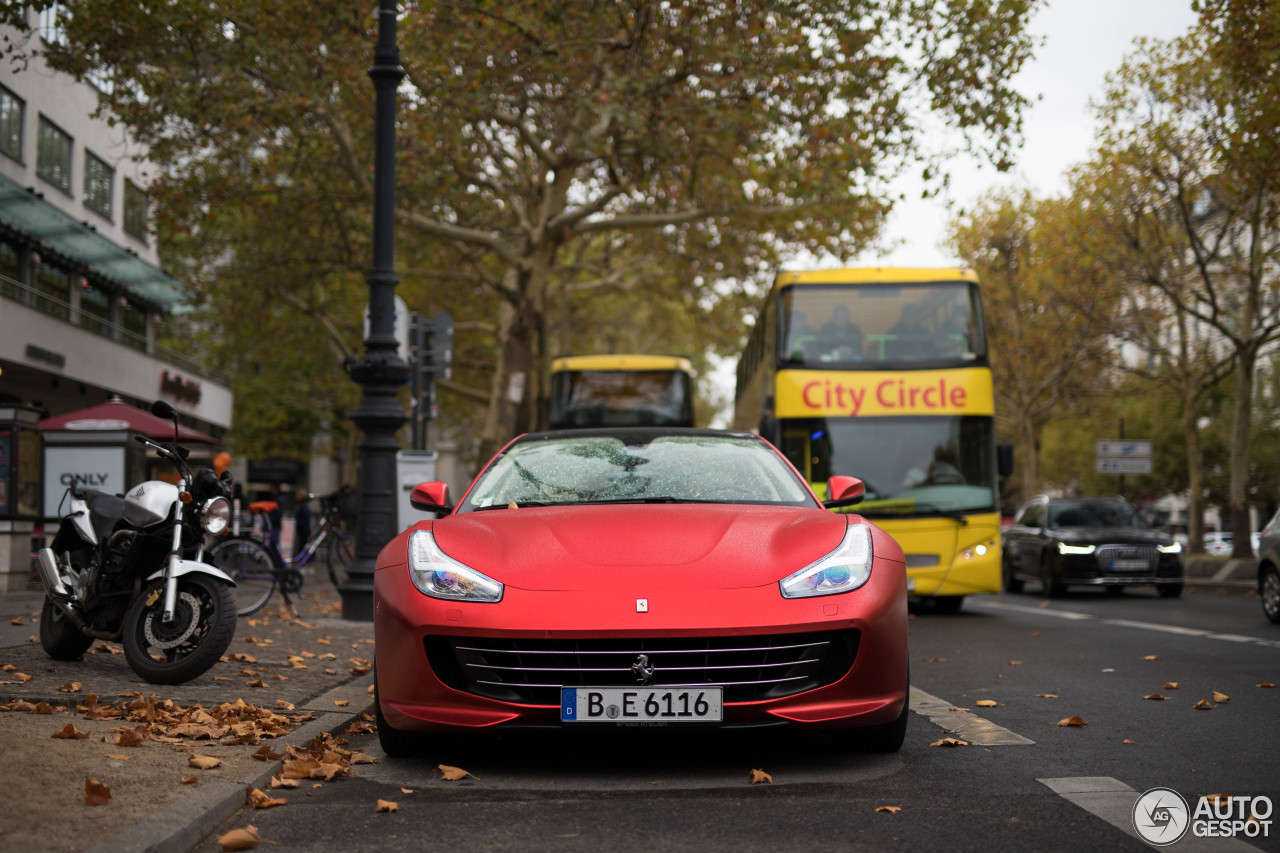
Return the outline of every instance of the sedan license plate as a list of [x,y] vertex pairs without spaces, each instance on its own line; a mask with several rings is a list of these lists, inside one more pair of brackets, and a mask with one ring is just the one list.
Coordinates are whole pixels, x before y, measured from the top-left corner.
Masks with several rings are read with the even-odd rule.
[[568,723],[717,723],[723,720],[722,687],[630,688],[600,687],[564,687],[562,691],[561,720]]
[[1119,559],[1111,561],[1110,568],[1113,571],[1136,570],[1143,570],[1148,568],[1148,562],[1144,559]]

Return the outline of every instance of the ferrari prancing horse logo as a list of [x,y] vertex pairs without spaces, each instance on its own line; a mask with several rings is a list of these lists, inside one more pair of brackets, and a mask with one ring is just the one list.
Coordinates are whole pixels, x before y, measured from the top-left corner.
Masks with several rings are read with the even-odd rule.
[[648,598],[638,598],[636,601],[636,612],[641,613],[647,613],[649,608]]

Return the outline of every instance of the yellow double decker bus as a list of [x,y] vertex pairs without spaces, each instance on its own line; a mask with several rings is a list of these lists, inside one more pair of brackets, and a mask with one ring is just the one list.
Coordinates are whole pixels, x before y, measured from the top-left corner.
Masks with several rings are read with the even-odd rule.
[[763,307],[738,367],[733,427],[756,431],[773,442],[821,494],[830,474],[850,474],[866,482],[866,500],[854,509],[896,537],[906,556],[909,594],[944,612],[958,611],[967,595],[1002,590],[998,481],[1012,472],[1012,448],[995,442],[993,382],[987,355],[978,279],[971,270],[954,268],[852,268],[780,273]]
[[694,426],[694,381],[692,364],[689,359],[677,356],[629,354],[570,356],[553,359],[549,385],[548,425],[550,429],[609,426]]

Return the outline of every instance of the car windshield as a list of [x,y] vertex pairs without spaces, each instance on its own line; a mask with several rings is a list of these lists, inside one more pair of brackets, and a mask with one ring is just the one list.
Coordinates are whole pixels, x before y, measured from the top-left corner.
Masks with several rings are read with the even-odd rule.
[[817,507],[817,503],[791,469],[764,443],[755,437],[698,433],[675,435],[640,429],[630,434],[625,431],[531,436],[510,446],[480,478],[458,510],[462,512],[523,506],[617,503],[746,503]]
[[1077,527],[1085,528],[1106,527],[1135,527],[1142,528],[1148,526],[1131,506],[1119,500],[1105,501],[1075,501],[1053,502],[1049,505],[1048,519],[1050,528]]

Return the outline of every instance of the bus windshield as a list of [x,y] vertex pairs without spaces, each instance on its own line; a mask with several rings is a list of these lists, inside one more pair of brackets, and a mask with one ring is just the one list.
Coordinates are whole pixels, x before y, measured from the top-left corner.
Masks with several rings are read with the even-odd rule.
[[692,426],[692,386],[688,373],[678,370],[574,370],[553,373],[551,385],[550,425],[551,429],[612,426]]
[[821,483],[834,473],[856,476],[865,482],[866,498],[855,510],[866,517],[890,517],[995,511],[997,490],[991,418],[978,416],[914,417],[810,418],[787,421],[782,432],[780,449],[810,482]]
[[846,287],[817,284],[792,284],[781,291],[779,309],[779,362],[794,366],[866,366],[870,363],[949,360],[973,361],[984,360],[986,353],[976,285],[963,281],[916,284],[880,284]]

